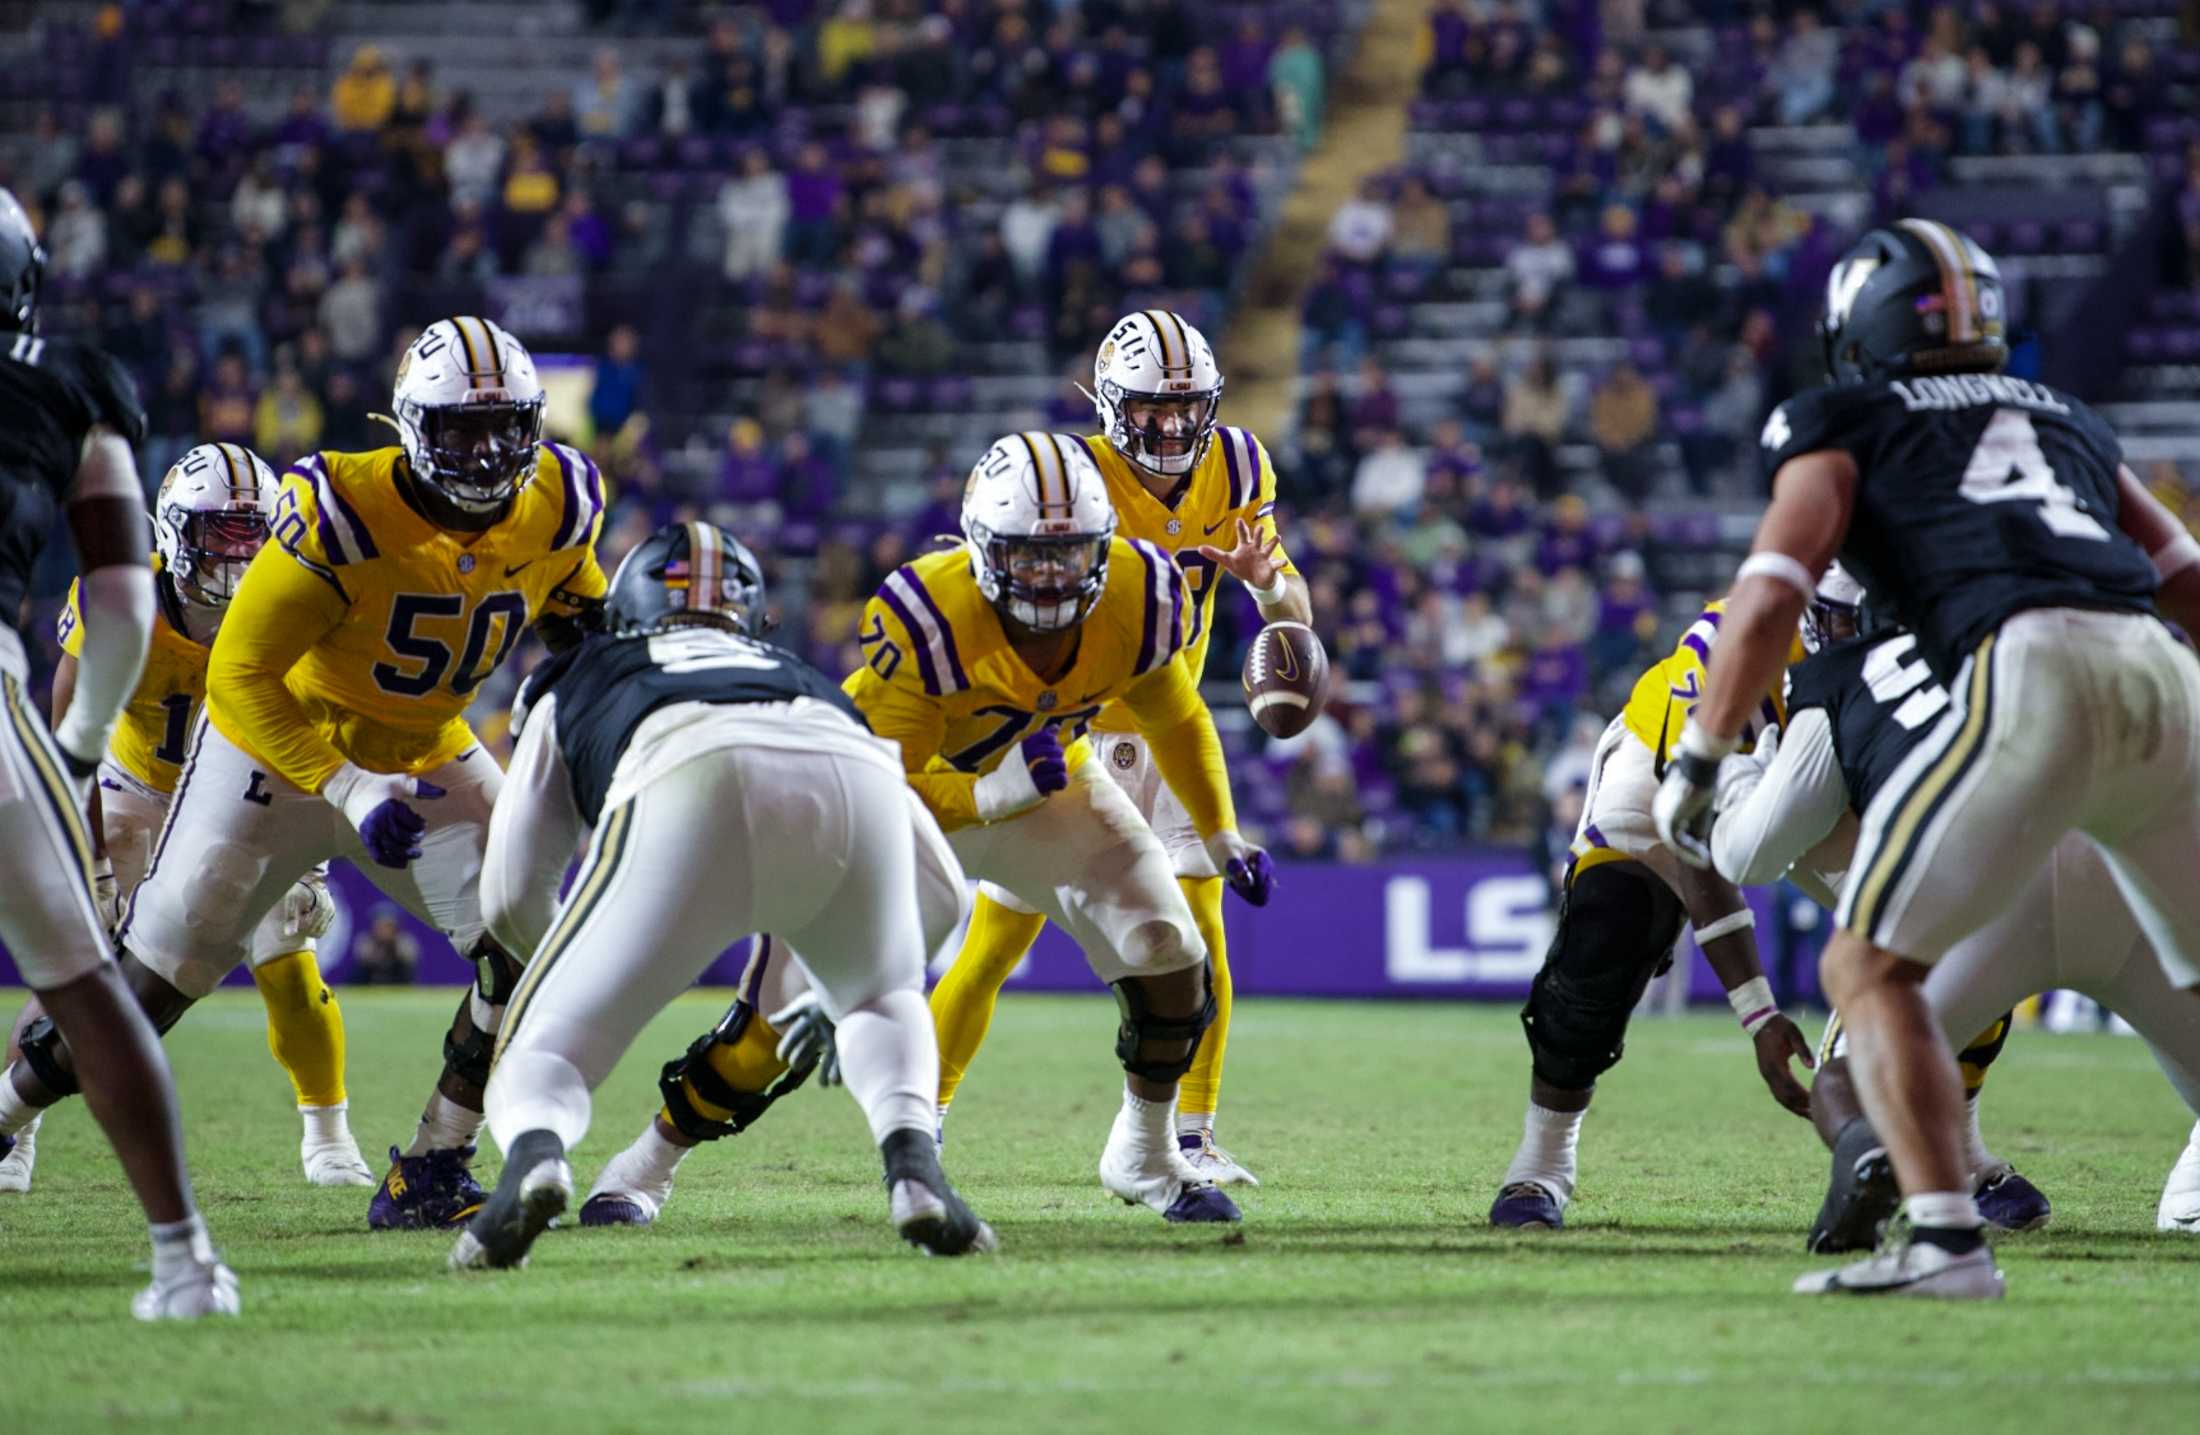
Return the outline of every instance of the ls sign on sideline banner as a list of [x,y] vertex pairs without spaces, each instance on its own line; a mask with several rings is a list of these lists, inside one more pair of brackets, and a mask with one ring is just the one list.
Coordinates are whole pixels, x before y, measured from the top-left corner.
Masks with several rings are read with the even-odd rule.
[[[1524,997],[1555,930],[1546,884],[1527,853],[1492,849],[1461,855],[1363,865],[1289,864],[1279,870],[1279,888],[1270,906],[1257,910],[1228,895],[1225,900],[1231,971],[1239,994],[1343,998],[1420,998],[1516,1001]],[[338,862],[330,876],[340,912],[320,943],[322,969],[336,982],[346,982],[355,951],[378,918],[392,915],[419,952],[419,981],[455,984],[472,979],[472,971],[439,935],[399,911],[358,873]],[[1007,985],[1010,991],[1097,991],[1098,987],[1075,945],[1051,927]],[[1719,1000],[1720,988],[1691,942],[1683,942],[1691,965],[1690,996],[1696,1000]],[[738,938],[703,977],[710,984],[731,984],[738,978],[749,944]],[[1752,891],[1761,945],[1770,948],[1779,925],[1773,893]],[[0,982],[17,980],[13,963],[0,951]],[[1781,988],[1784,1001],[1811,994]],[[229,980],[250,984],[242,966]]]

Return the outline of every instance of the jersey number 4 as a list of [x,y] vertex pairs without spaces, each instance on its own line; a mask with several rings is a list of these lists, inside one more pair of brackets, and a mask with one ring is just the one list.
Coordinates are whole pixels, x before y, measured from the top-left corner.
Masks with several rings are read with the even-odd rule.
[[[441,639],[415,630],[422,619],[449,619],[465,617],[466,602],[461,594],[399,594],[393,596],[385,641],[391,654],[402,662],[418,665],[409,669],[398,662],[377,662],[371,671],[377,686],[397,696],[420,697],[435,689],[452,669],[453,648]],[[513,591],[488,594],[472,609],[456,674],[451,679],[450,691],[461,696],[471,693],[500,665],[522,633],[528,615],[525,595]],[[494,653],[489,655],[492,632],[496,633]]]
[[2030,415],[2021,409],[1999,408],[1982,434],[1963,475],[1959,491],[1965,498],[1978,503],[2026,502],[2039,504],[2039,517],[2052,532],[2062,537],[2105,541],[2109,535],[2098,520],[2084,510],[2076,492],[2058,480],[2041,447]]

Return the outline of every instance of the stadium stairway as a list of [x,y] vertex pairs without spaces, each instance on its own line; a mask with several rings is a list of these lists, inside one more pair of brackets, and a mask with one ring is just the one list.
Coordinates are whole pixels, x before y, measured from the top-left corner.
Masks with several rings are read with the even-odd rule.
[[1229,362],[1230,420],[1261,433],[1281,434],[1291,421],[1295,406],[1301,340],[1300,303],[1322,253],[1329,220],[1365,179],[1397,165],[1404,155],[1407,105],[1418,63],[1417,46],[1427,7],[1419,0],[1375,0],[1349,67],[1332,81],[1324,134],[1300,167],[1298,180],[1283,203],[1267,246],[1247,284],[1244,301],[1221,347]]

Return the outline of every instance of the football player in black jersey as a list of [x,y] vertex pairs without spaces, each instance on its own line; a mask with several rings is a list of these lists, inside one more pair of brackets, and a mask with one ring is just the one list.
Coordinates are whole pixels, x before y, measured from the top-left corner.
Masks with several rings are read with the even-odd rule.
[[2074,396],[2004,374],[2003,290],[1993,261],[1965,236],[1932,221],[1906,220],[1865,235],[1831,271],[1821,328],[1830,383],[1783,403],[1763,432],[1774,496],[1735,587],[1706,686],[1656,802],[1660,834],[1689,860],[1707,864],[1717,767],[1785,657],[1789,634],[1836,555],[1903,627],[1951,696],[1951,706],[1870,802],[1821,972],[1824,992],[1844,1014],[1856,1087],[1891,1156],[1911,1223],[1911,1239],[1869,1260],[1799,1279],[1797,1291],[1997,1298],[2004,1293],[1962,1159],[1963,1100],[1957,1065],[1919,988],[1945,951],[1994,917],[2073,829],[2095,838],[2174,985],[2200,984],[2200,885],[2190,881],[2191,852],[2200,848],[2200,665],[2156,614],[2200,624],[2200,548],[2137,483],[2108,427]]
[[[74,1080],[113,1144],[153,1229],[153,1281],[133,1302],[133,1313],[146,1320],[238,1313],[236,1278],[215,1255],[192,1197],[171,1077],[156,1035],[118,974],[94,898],[94,846],[83,816],[89,783],[145,658],[155,611],[142,492],[131,448],[143,433],[143,414],[128,374],[98,349],[36,332],[37,307],[44,256],[25,212],[10,192],[0,188],[0,465],[0,937],[53,1025],[79,1054]],[[79,557],[81,602],[88,634],[69,711],[51,733],[23,689],[29,678],[26,650],[16,626],[39,552],[58,517],[66,517]],[[37,1115],[0,1075],[0,1133],[20,1128]],[[14,1143],[0,1134],[0,1156]]]
[[[840,687],[791,653],[762,641],[762,572],[748,549],[715,525],[693,521],[664,527],[629,553],[612,581],[605,610],[610,630],[553,657],[530,677],[517,706],[518,745],[489,829],[482,885],[485,918],[509,950],[533,954],[507,1012],[485,1101],[489,1128],[507,1157],[499,1184],[452,1251],[453,1268],[515,1266],[572,1195],[567,1154],[588,1130],[591,1094],[646,1024],[732,942],[755,930],[773,931],[746,975],[735,1021],[767,1009],[782,1037],[807,1041],[806,1058],[764,1100],[800,1083],[837,1026],[837,1072],[865,1111],[884,1161],[891,1216],[902,1237],[935,1255],[993,1249],[994,1239],[941,1173],[933,1131],[938,1048],[923,990],[925,966],[962,917],[962,871],[933,820],[908,790],[897,748],[874,736]],[[562,905],[557,886],[585,828],[593,836]],[[681,1100],[687,1060],[666,1068],[667,1100]],[[781,1005],[807,993],[810,1016],[799,1021]],[[761,1108],[728,1093],[737,1116]]]
[[[1951,948],[1922,985],[1926,999],[1949,1041],[1971,1040],[1958,1055],[1969,1108],[1964,1154],[1987,1223],[2006,1229],[2034,1229],[2052,1214],[2045,1196],[1985,1147],[1978,1125],[1977,1090],[2007,1036],[2009,1007],[2038,992],[2058,987],[2079,991],[2129,1019],[2190,1109],[2200,1116],[2200,1005],[2170,987],[2098,849],[2081,833],[2065,835],[2047,865],[2000,916]],[[1859,815],[1912,751],[1924,742],[1951,700],[1916,653],[1914,634],[1879,627],[1820,647],[1791,673],[1788,728],[1778,740],[1721,763],[1717,822],[1710,841],[1717,870],[1737,884],[1760,885],[1789,875],[1831,907],[1824,877],[1849,869]],[[1813,1121],[1834,1155],[1831,1186],[1808,1242],[1814,1252],[1869,1249],[1899,1200],[1885,1149],[1854,1095],[1838,1013],[1830,1024],[1811,1096]],[[2196,1122],[2162,1192],[2155,1224],[2164,1231],[2200,1232],[2200,1122]],[[1828,572],[1812,612],[1827,608],[1827,583],[1843,576],[1837,566]]]

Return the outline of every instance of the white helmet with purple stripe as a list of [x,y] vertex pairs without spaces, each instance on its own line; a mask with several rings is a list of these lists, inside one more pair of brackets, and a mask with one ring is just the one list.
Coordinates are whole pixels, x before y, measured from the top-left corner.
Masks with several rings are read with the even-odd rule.
[[233,442],[200,443],[181,456],[169,469],[160,483],[152,513],[155,547],[173,590],[184,601],[215,614],[225,610],[248,564],[267,539],[278,483],[268,465],[249,449]]
[[997,440],[978,461],[966,482],[961,520],[979,590],[1005,617],[1034,632],[1059,632],[1083,621],[1105,587],[1109,545],[1118,522],[1103,479],[1082,441],[1070,435],[1025,431]]
[[1224,381],[1210,344],[1200,331],[1169,310],[1148,309],[1124,315],[1110,331],[1096,352],[1093,399],[1106,437],[1122,456],[1155,474],[1174,477],[1190,473],[1204,455],[1214,433]]

